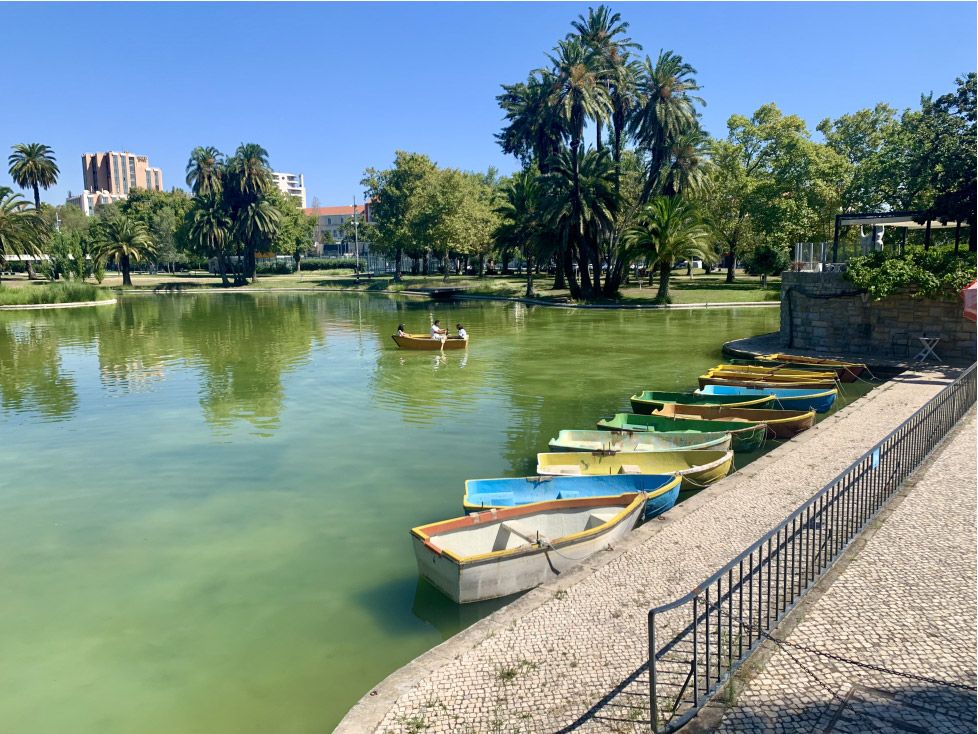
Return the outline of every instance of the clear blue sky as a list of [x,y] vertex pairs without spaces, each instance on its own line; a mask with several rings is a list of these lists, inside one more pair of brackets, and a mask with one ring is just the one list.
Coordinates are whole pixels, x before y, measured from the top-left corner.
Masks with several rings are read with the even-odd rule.
[[[54,147],[62,173],[58,186],[42,195],[47,202],[62,203],[68,191],[82,189],[81,153],[113,149],[148,155],[152,164],[163,168],[165,187],[182,186],[187,153],[196,145],[213,145],[230,154],[241,141],[260,143],[269,150],[273,169],[305,173],[309,202],[316,195],[324,205],[349,203],[367,166],[386,167],[397,148],[427,153],[441,165],[483,170],[492,164],[506,174],[516,167],[494,142],[501,116],[494,99],[500,84],[523,80],[589,5],[575,3],[153,4],[0,4],[0,45],[5,63],[0,119],[1,185],[10,185],[5,163],[10,144],[41,141]],[[631,25],[630,34],[653,56],[661,48],[674,49],[696,67],[707,105],[702,120],[711,134],[723,135],[727,118],[772,101],[810,124],[883,101],[899,108],[918,105],[920,92],[951,90],[956,76],[976,69],[976,4],[963,3],[612,3]]]

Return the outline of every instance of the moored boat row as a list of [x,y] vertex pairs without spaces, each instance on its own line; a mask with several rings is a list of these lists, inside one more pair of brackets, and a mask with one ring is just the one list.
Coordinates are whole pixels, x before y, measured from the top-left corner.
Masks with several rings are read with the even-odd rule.
[[625,536],[632,528],[673,508],[682,491],[695,491],[726,477],[734,468],[734,453],[757,452],[768,439],[788,439],[814,426],[817,414],[829,411],[841,391],[841,383],[856,379],[866,366],[834,361],[799,361],[811,359],[777,354],[750,361],[742,360],[718,365],[699,377],[700,388],[690,392],[646,390],[630,397],[633,413],[620,413],[597,420],[596,429],[565,429],[548,442],[551,450],[537,454],[537,476],[466,480],[462,503],[465,516],[411,529],[420,574],[458,603],[495,598],[532,588]]

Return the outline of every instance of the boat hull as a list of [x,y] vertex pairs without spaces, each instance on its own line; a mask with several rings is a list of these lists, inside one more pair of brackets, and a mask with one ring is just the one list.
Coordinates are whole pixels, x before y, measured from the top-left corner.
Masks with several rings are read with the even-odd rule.
[[702,388],[697,392],[705,395],[722,394],[741,394],[745,395],[760,394],[767,394],[774,395],[775,399],[774,407],[782,409],[795,410],[814,410],[818,413],[824,413],[831,409],[838,395],[838,390],[834,388],[827,390],[799,389],[766,387],[762,388],[722,385],[711,385]]
[[631,431],[685,431],[714,432],[720,430],[731,434],[731,448],[736,452],[748,452],[760,449],[763,445],[767,430],[763,424],[753,425],[732,421],[713,421],[671,418],[666,416],[631,414],[620,413],[611,418],[598,421],[597,428],[604,430]]
[[763,396],[752,397],[736,396],[718,396],[712,399],[692,393],[657,391],[644,391],[639,394],[631,396],[630,400],[633,412],[640,414],[649,414],[670,404],[693,405],[721,405],[762,407],[774,401],[771,397]]
[[700,388],[710,385],[731,386],[753,388],[762,388],[769,387],[773,388],[827,390],[835,389],[836,383],[831,381],[814,380],[810,381],[793,381],[785,382],[773,380],[763,380],[745,376],[723,375],[712,375],[708,374],[698,377]]
[[816,414],[814,410],[803,411],[768,409],[756,409],[721,406],[671,405],[655,413],[657,414],[680,418],[689,418],[709,420],[742,420],[754,423],[762,423],[767,426],[769,438],[788,439],[812,427],[815,423]]
[[448,337],[444,342],[444,346],[440,340],[432,339],[424,335],[414,334],[404,337],[393,335],[392,338],[399,348],[407,350],[422,351],[435,351],[465,349],[468,345],[468,340],[457,337]]
[[683,490],[695,490],[716,482],[729,474],[733,463],[733,451],[694,450],[690,451],[656,452],[626,452],[611,454],[601,452],[587,453],[540,453],[537,457],[538,461],[537,472],[541,475],[570,476],[589,476],[635,474],[650,474],[654,475],[673,474],[680,476]]
[[786,364],[790,366],[823,368],[836,370],[839,379],[845,382],[855,382],[867,368],[866,364],[849,362],[824,358],[790,355],[782,353],[774,353],[765,355],[758,355],[755,360],[762,363]]
[[639,433],[595,430],[563,430],[548,443],[552,451],[616,453],[614,452],[651,452],[685,450],[729,450],[731,442],[730,434],[726,432],[706,433],[676,432]]
[[[610,499],[562,500],[503,510],[493,510],[412,529],[411,536],[419,574],[454,601],[463,604],[507,596],[528,590],[555,578],[602,549],[615,545],[633,529],[646,505],[645,494],[630,494]],[[525,527],[532,527],[536,515],[603,508],[619,510],[613,517],[597,526],[564,536],[532,543],[502,530],[503,523],[523,522]],[[439,546],[439,532],[467,532],[497,532],[505,537],[504,545],[516,542],[515,546],[469,555],[459,555]]]

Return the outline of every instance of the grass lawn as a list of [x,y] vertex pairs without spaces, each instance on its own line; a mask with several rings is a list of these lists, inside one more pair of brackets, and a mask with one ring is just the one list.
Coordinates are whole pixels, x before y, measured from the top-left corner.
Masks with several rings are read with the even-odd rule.
[[[386,274],[369,280],[355,280],[352,271],[310,271],[297,274],[260,276],[253,288],[272,290],[294,288],[358,290],[368,292],[396,292],[433,287],[460,287],[473,294],[513,297],[522,297],[525,292],[525,276],[450,276],[447,281],[441,275],[425,276],[404,275],[401,284],[394,283],[392,277]],[[707,274],[696,270],[691,278],[678,269],[670,279],[670,291],[673,304],[775,301],[780,300],[780,278],[769,278],[767,288],[761,288],[759,278],[738,272],[736,282],[726,285],[724,272]],[[147,275],[132,274],[133,288],[137,290],[171,292],[221,288],[219,276],[199,272],[189,273]],[[657,291],[657,283],[649,287],[646,280],[640,287],[634,280],[614,299],[602,299],[596,303],[623,304],[651,304]],[[535,297],[543,301],[566,302],[570,300],[568,290],[552,290],[552,276],[537,276],[534,283]],[[122,287],[120,274],[111,272],[106,274],[102,287],[118,289]],[[17,287],[28,282],[22,277],[4,281],[5,285]]]
[[43,281],[14,280],[0,283],[0,306],[15,305],[33,305],[63,303],[74,303],[88,301],[110,300],[116,296],[112,291],[87,283],[68,282],[50,283]]

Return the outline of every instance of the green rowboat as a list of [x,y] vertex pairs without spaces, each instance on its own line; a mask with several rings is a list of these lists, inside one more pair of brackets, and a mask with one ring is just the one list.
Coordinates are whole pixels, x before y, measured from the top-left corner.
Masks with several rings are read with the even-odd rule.
[[597,421],[597,427],[603,430],[626,431],[646,431],[669,432],[682,431],[705,432],[730,432],[732,439],[731,448],[736,452],[748,452],[760,449],[764,442],[767,431],[767,424],[746,424],[741,421],[728,421],[683,419],[654,415],[645,415],[630,413],[618,413],[611,417]]
[[774,401],[773,396],[707,396],[689,392],[673,392],[646,390],[639,394],[631,396],[630,400],[633,411],[638,414],[650,414],[654,411],[663,409],[667,405],[729,406],[760,408],[769,408]]

